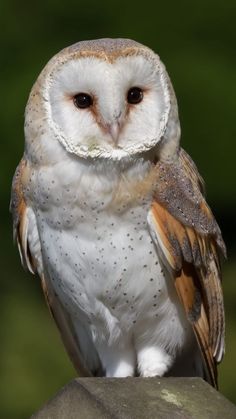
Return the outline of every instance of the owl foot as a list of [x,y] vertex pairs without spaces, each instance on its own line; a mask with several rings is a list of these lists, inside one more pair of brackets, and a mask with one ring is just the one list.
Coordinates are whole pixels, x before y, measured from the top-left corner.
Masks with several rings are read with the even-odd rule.
[[134,374],[134,366],[129,364],[126,360],[122,360],[118,361],[114,364],[108,365],[106,371],[106,377],[126,377],[133,376]]
[[140,376],[145,377],[163,376],[167,372],[171,366],[173,362],[173,358],[164,350],[160,348],[156,347],[146,347],[141,349],[138,353],[138,369]]
[[134,376],[135,370],[136,361],[135,354],[133,348],[120,348],[108,347],[99,348],[99,355],[102,362],[103,367],[106,372],[105,375],[107,377],[123,377]]

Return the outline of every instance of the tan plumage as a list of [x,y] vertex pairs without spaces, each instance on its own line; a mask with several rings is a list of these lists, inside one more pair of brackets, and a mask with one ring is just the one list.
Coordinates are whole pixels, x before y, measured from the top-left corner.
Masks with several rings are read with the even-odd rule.
[[[217,388],[217,366],[224,354],[224,313],[221,283],[220,254],[227,255],[220,230],[204,198],[204,185],[195,165],[186,152],[179,147],[180,131],[176,98],[166,71],[158,56],[146,47],[130,40],[98,40],[79,43],[65,49],[50,60],[33,87],[26,110],[26,152],[18,167],[13,181],[11,209],[13,215],[14,231],[23,264],[31,273],[38,273],[47,303],[60,331],[64,345],[78,373],[85,376],[94,375],[122,376],[138,374],[148,376],[168,374],[178,361],[178,357],[185,354],[190,366],[180,363],[181,375],[200,375]],[[88,109],[75,109],[73,104],[77,93],[86,88],[95,91],[94,104]],[[138,84],[143,86],[143,100],[140,105],[127,103],[127,89]],[[86,78],[91,68],[90,78]]]
[[[152,205],[152,213],[161,243],[161,247],[167,267],[174,271],[175,284],[180,300],[184,307],[186,314],[194,329],[206,366],[208,377],[213,386],[217,387],[217,373],[216,364],[221,361],[224,353],[224,317],[219,251],[225,256],[226,252],[219,229],[210,210],[201,194],[202,181],[187,153],[181,148],[178,160],[175,164],[182,175],[173,177],[173,166],[159,161],[155,166],[155,180],[158,186],[154,192],[155,199]],[[27,233],[26,208],[23,191],[24,185],[27,181],[27,169],[26,162],[23,158],[16,172],[13,188],[12,211],[15,222],[14,229],[24,265],[33,273],[37,270],[36,263],[30,253],[27,241]],[[76,339],[70,319],[42,274],[41,279],[42,287],[47,303],[59,329],[65,346],[72,361],[79,374],[87,376],[91,374],[84,365],[79,349],[79,343]],[[175,207],[168,197],[172,192],[176,200]],[[181,190],[181,199],[177,202],[177,193],[179,186]],[[153,183],[153,170],[150,175]],[[187,184],[188,191],[182,187]],[[178,185],[178,178],[182,183]],[[186,197],[182,193],[186,191]]]
[[152,208],[152,213],[161,243],[160,243],[167,266],[174,271],[175,285],[180,299],[185,308],[186,314],[193,327],[203,356],[205,360],[211,384],[217,387],[217,375],[216,364],[221,361],[224,353],[224,320],[223,297],[221,285],[221,274],[219,258],[220,251],[226,257],[225,246],[218,226],[200,191],[202,181],[187,153],[181,150],[178,161],[174,164],[157,163],[156,168],[158,172],[158,184]]

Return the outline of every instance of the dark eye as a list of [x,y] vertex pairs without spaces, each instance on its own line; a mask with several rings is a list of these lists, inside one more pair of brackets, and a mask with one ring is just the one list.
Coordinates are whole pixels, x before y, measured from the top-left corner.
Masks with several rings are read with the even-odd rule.
[[73,99],[74,101],[75,106],[82,109],[90,107],[92,104],[93,103],[92,98],[89,94],[85,93],[78,93],[80,94],[76,94]]
[[137,87],[134,87],[130,88],[127,95],[127,99],[128,103],[133,104],[137,104],[141,102],[143,98],[143,92],[141,88]]

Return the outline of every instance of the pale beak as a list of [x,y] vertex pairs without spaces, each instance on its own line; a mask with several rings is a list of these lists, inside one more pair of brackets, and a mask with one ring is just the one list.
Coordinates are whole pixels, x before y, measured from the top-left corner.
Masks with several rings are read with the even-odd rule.
[[114,122],[108,126],[108,131],[112,138],[115,145],[117,145],[118,139],[120,132],[120,124],[117,120],[116,122]]

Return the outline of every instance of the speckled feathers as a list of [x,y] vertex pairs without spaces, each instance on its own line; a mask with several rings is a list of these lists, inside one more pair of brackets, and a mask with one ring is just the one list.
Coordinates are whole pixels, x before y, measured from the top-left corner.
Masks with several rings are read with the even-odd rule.
[[[180,131],[176,98],[167,73],[158,56],[148,48],[134,41],[122,39],[103,39],[81,42],[64,49],[51,59],[41,73],[31,92],[26,110],[25,129],[26,144],[25,153],[14,178],[11,206],[15,231],[23,264],[31,271],[39,274],[47,301],[60,331],[66,348],[77,370],[84,375],[128,376],[133,375],[151,376],[169,374],[200,375],[217,387],[216,364],[222,359],[224,348],[224,316],[220,274],[219,253],[226,252],[219,228],[204,198],[202,181],[191,158],[179,147]],[[91,98],[91,105],[84,109],[76,108],[74,97],[83,92]],[[127,92],[134,87],[141,89],[143,96],[139,104],[129,104]]]

